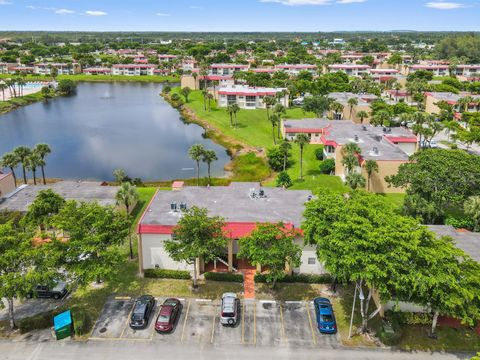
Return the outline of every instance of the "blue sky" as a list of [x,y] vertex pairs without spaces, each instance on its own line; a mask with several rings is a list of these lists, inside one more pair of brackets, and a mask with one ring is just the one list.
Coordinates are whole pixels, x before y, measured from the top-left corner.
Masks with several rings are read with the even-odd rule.
[[349,30],[447,30],[480,31],[480,0],[60,0],[0,0],[0,30],[45,30],[140,31],[326,31]]

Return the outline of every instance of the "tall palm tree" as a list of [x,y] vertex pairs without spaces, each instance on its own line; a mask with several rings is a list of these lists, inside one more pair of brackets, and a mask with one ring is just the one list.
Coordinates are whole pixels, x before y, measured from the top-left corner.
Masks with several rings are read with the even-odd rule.
[[349,98],[347,102],[349,106],[350,110],[350,118],[352,121],[352,118],[353,108],[358,105],[358,99],[354,97],[350,98]]
[[344,156],[350,154],[354,155],[356,154],[360,154],[361,152],[359,145],[353,142],[352,142],[345,144],[342,148],[342,153]]
[[379,167],[377,161],[373,160],[367,160],[364,165],[367,173],[367,190],[370,191],[370,185],[371,177],[373,174],[374,173],[378,173],[379,171]]
[[202,157],[202,161],[206,163],[207,164],[208,174],[208,184],[211,185],[211,163],[214,161],[218,160],[218,158],[214,150],[205,150]]
[[236,103],[235,103],[231,105],[231,109],[234,117],[234,127],[237,126],[237,113],[241,110],[238,104]]
[[[286,115],[286,110],[285,106],[280,103],[277,103],[274,108],[273,111],[273,113],[277,115],[279,120],[279,125],[281,121],[282,115]],[[280,125],[277,128],[277,136],[279,140],[281,137]]]
[[267,119],[270,120],[270,118],[269,109],[276,104],[276,100],[275,97],[271,96],[267,96],[263,97],[263,100],[262,100],[265,105],[267,113]]
[[284,140],[280,143],[279,147],[281,152],[283,156],[283,171],[286,171],[288,157],[289,155],[289,153],[292,147],[289,141],[285,140]]
[[194,90],[197,90],[197,80],[198,74],[197,72],[193,72],[192,75],[192,76],[194,79]]
[[[137,190],[135,186],[128,182],[123,182],[119,190],[116,195],[116,199],[117,205],[121,205],[125,207],[126,213],[126,218],[130,225],[129,219],[131,211],[139,199],[139,195]],[[130,255],[130,259],[133,259],[133,246],[131,232],[131,226],[129,226],[129,239]]]
[[46,184],[44,168],[46,163],[45,159],[47,155],[51,153],[51,149],[49,145],[47,144],[41,143],[43,144],[37,144],[34,149],[35,152],[37,152],[43,161],[41,168],[43,183],[45,186]]
[[232,128],[234,124],[233,123],[234,107],[234,105],[237,105],[235,104],[231,104],[229,105],[228,105],[226,110],[229,115],[230,119],[230,125]]
[[28,164],[28,158],[31,153],[31,149],[25,146],[17,146],[13,151],[13,152],[18,159],[20,164],[22,165],[23,176],[24,184],[27,184],[26,171],[26,167]]
[[303,179],[303,154],[304,148],[308,145],[310,141],[309,137],[305,134],[301,133],[296,135],[295,141],[298,145],[300,150],[300,179],[304,180]]
[[364,120],[364,119],[368,117],[369,116],[368,112],[367,112],[363,110],[362,110],[358,112],[357,115],[360,119],[362,125]]
[[457,103],[460,107],[460,112],[467,112],[470,104],[475,102],[475,100],[473,97],[469,96],[467,96],[460,98],[457,102]]
[[34,151],[32,151],[27,158],[27,162],[26,166],[28,170],[32,171],[34,185],[37,185],[36,178],[36,171],[38,167],[44,166],[45,163],[42,159],[39,154]]
[[0,90],[2,93],[2,98],[4,102],[5,100],[5,90],[8,89],[8,85],[4,82],[2,82],[4,81],[0,82]]
[[353,173],[355,168],[359,165],[359,161],[357,157],[352,153],[348,153],[343,157],[342,162],[342,164],[344,167],[347,173],[347,175],[349,175]]
[[342,113],[344,109],[344,106],[340,103],[335,101],[330,104],[330,110],[331,110],[337,115]]
[[197,173],[197,186],[201,185],[200,184],[199,176],[200,162],[202,160],[204,152],[205,152],[204,146],[201,144],[196,144],[191,146],[188,152],[191,159],[195,161],[196,161]]
[[203,89],[202,92],[203,97],[204,111],[208,110],[207,109],[207,100],[208,94],[209,94],[207,89]]
[[373,115],[370,121],[371,125],[389,126],[391,121],[391,115],[388,111],[384,110],[380,110]]
[[209,93],[207,94],[208,104],[208,110],[210,113],[211,109],[211,101],[213,100],[214,96],[213,94]]
[[12,173],[14,180],[15,186],[16,188],[17,182],[16,175],[14,170],[18,165],[20,161],[17,156],[14,152],[12,152],[4,154],[0,161],[0,167],[9,168]]
[[279,125],[279,119],[278,115],[274,114],[273,113],[270,117],[270,121],[272,126],[272,132],[274,144],[276,145],[276,139],[275,130],[275,126]]

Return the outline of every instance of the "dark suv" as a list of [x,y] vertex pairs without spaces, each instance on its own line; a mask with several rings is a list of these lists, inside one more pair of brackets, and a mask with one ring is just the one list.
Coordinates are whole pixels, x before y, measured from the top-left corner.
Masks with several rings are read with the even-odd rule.
[[52,286],[38,285],[34,288],[32,293],[28,294],[28,298],[36,297],[37,298],[53,298],[57,300],[62,298],[66,296],[68,292],[66,283],[62,281],[58,281]]
[[143,329],[147,327],[150,318],[153,312],[155,305],[155,297],[148,295],[144,295],[139,298],[135,302],[130,321],[130,327],[133,329]]

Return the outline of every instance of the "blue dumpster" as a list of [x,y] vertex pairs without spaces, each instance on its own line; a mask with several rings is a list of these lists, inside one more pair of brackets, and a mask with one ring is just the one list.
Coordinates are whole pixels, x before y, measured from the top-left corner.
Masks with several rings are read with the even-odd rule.
[[54,317],[54,329],[57,341],[63,339],[72,335],[73,324],[70,310],[68,310]]

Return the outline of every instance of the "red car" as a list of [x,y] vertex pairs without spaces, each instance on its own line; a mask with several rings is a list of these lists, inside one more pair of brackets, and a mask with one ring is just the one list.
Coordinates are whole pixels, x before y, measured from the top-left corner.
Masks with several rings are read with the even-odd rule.
[[155,327],[155,331],[162,333],[169,332],[173,331],[176,322],[180,315],[182,306],[181,302],[177,299],[173,298],[170,298],[165,300],[160,309],[160,312],[156,320]]

